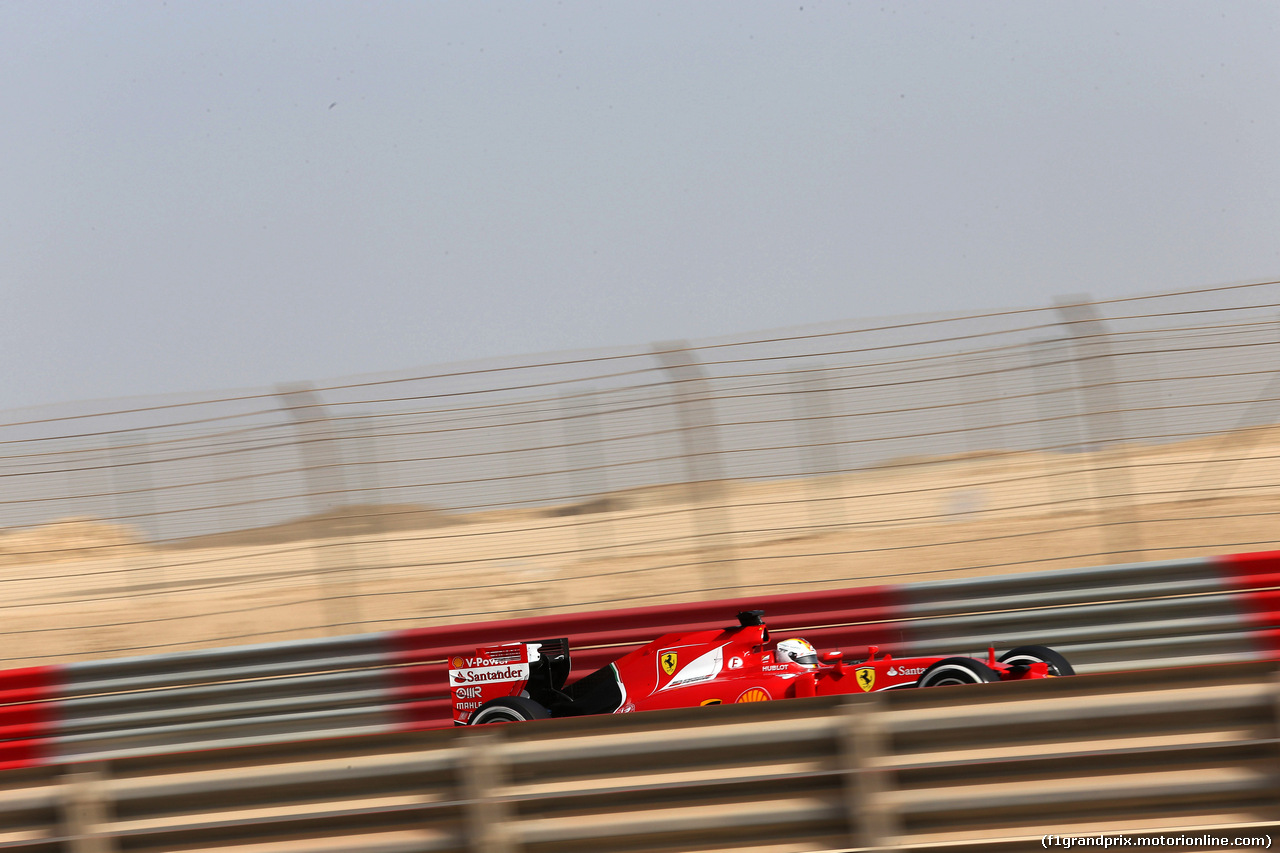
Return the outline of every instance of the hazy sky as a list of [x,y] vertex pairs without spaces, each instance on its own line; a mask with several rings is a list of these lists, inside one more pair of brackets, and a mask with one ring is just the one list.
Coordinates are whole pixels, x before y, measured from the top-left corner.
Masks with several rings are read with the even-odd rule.
[[0,302],[2,314],[0,410],[69,400],[250,387],[524,353],[709,336],[848,318],[1047,304],[1056,294],[1088,292],[1098,297],[1280,278],[1280,4],[1273,2],[689,2],[6,2],[0,2]]

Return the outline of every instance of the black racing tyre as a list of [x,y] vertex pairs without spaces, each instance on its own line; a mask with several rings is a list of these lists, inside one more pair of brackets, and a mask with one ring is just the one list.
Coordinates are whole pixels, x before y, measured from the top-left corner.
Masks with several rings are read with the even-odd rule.
[[1063,655],[1053,649],[1038,645],[1018,646],[998,657],[1000,662],[1012,666],[1027,665],[1037,662],[1047,663],[1049,675],[1060,676],[1068,676],[1076,674],[1073,667]]
[[985,664],[972,658],[960,657],[952,657],[935,662],[921,675],[917,682],[917,687],[932,687],[962,684],[973,684],[999,681],[999,674]]
[[496,698],[485,703],[473,713],[468,723],[470,725],[476,725],[519,722],[550,717],[548,710],[540,704],[530,699],[518,696]]

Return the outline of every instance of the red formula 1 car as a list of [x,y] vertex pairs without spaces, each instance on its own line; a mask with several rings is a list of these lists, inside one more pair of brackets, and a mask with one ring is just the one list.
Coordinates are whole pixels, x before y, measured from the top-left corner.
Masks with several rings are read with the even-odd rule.
[[478,648],[473,656],[452,658],[449,673],[455,725],[473,725],[557,717],[615,713],[936,686],[1042,678],[1075,674],[1063,655],[1042,646],[1020,646],[997,658],[992,650],[985,661],[967,657],[918,657],[895,659],[872,646],[865,662],[846,661],[838,650],[820,655],[803,639],[786,639],[771,646],[762,610],[738,613],[738,626],[665,635],[569,685],[570,659],[567,639],[504,643]]

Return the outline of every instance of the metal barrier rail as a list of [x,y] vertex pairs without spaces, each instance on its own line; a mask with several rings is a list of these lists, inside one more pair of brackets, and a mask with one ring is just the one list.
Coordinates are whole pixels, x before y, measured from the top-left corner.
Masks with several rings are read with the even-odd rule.
[[1028,849],[1046,835],[1177,833],[1256,838],[1280,832],[1280,675],[1269,661],[987,685],[561,720],[478,729],[426,731],[32,767],[0,776],[0,849],[40,853],[251,849],[257,853],[464,851],[471,853],[573,853],[604,850],[939,850]]
[[445,726],[450,719],[444,661],[481,643],[569,635],[574,652],[575,675],[585,674],[662,633],[730,620],[737,610],[763,606],[775,634],[799,631],[822,648],[842,647],[852,655],[874,643],[895,654],[976,652],[986,647],[1041,643],[1059,648],[1085,673],[1280,657],[1280,554],[1270,553],[1044,572],[890,587],[874,587],[537,618],[96,661],[0,672],[0,770],[33,765],[343,735],[359,735]]
[[975,650],[997,645],[1036,643],[1060,648],[1080,671],[1109,671],[1156,665],[1174,666],[1233,661],[1280,655],[1280,557],[1272,552],[1217,558],[1141,563],[1053,572],[1038,572],[904,586],[899,618],[911,624],[911,638],[904,651],[913,653]]

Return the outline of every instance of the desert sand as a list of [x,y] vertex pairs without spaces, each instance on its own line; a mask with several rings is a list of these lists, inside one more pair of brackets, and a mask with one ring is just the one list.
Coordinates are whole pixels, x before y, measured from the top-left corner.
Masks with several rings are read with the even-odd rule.
[[915,459],[838,476],[655,486],[601,495],[581,504],[454,515],[419,506],[353,506],[321,518],[179,542],[149,543],[128,527],[72,518],[0,535],[0,583],[4,591],[4,667],[22,666],[593,609],[1266,550],[1280,547],[1275,515],[1280,496],[1280,428],[1265,427],[1161,446],[1130,445],[1090,454],[998,453]]

